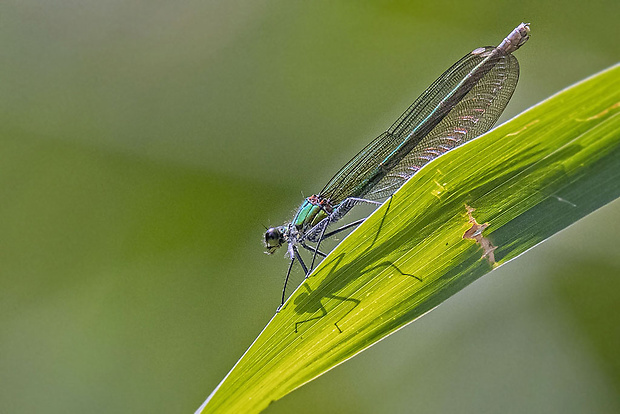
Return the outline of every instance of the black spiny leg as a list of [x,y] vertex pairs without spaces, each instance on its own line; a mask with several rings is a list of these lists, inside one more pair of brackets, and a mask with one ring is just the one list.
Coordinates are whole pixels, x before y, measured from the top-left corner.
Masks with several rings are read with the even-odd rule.
[[[316,257],[319,250],[320,244],[321,242],[324,238],[325,232],[330,222],[330,216],[325,209],[321,206],[321,210],[325,212],[327,216],[325,225],[324,226],[322,230],[316,246],[316,249],[313,255],[311,264],[310,268],[310,272],[313,270]],[[309,273],[306,273],[306,279],[309,275]]]
[[327,239],[343,231],[348,229],[359,225],[364,222],[366,219],[367,218],[361,219],[360,219],[351,223],[350,223],[332,231],[325,234],[323,236],[322,240]]
[[281,309],[284,304],[285,300],[285,296],[286,288],[289,278],[295,259],[295,257],[293,257],[290,262],[286,276],[283,289],[281,303],[278,307],[276,311],[277,314]]

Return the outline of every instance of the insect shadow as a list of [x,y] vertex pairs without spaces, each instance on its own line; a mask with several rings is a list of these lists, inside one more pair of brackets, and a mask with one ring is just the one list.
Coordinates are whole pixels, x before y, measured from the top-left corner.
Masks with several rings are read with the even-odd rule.
[[[334,299],[343,302],[350,302],[352,306],[347,312],[334,323],[339,332],[343,332],[338,323],[356,308],[361,302],[361,300],[348,296],[338,295],[333,292],[339,292],[352,282],[367,274],[373,275],[378,270],[391,267],[404,276],[407,276],[422,282],[422,279],[414,275],[403,272],[391,261],[382,261],[370,267],[360,269],[359,264],[354,262],[341,267],[340,264],[347,254],[343,253],[330,260],[326,265],[331,267],[329,274],[324,278],[319,286],[313,290],[306,283],[302,284],[306,291],[298,295],[294,300],[295,312],[300,315],[315,315],[318,311],[319,315],[308,318],[295,323],[295,332],[298,333],[301,325],[321,319],[329,314],[323,303],[324,299]],[[369,252],[376,243],[391,205],[392,197],[388,201],[386,210],[379,224],[379,227],[371,243],[365,250]],[[342,277],[343,272],[349,276],[345,278]],[[340,271],[336,274],[336,270]]]
[[[334,323],[339,332],[343,332],[338,323],[342,320],[360,304],[361,300],[350,297],[341,296],[330,293],[321,292],[320,289],[313,290],[306,284],[303,285],[307,292],[301,293],[294,301],[296,307],[295,312],[299,314],[314,314],[319,311],[321,314],[295,323],[295,332],[299,333],[299,326],[305,323],[325,317],[328,313],[322,302],[323,299],[335,299],[344,302],[351,302],[353,305],[345,314]],[[366,273],[370,273],[381,268],[387,267],[391,267],[404,276],[408,276],[422,282],[422,279],[411,274],[404,273],[394,264],[388,261],[386,261],[372,267],[366,269],[358,275],[361,276]],[[338,262],[340,262],[344,255],[340,255]]]

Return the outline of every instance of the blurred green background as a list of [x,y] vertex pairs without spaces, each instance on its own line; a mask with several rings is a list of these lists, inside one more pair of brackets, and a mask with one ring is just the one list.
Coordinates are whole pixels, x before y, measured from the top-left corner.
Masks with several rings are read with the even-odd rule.
[[[448,66],[475,47],[498,44],[520,21],[531,21],[532,39],[517,53],[523,73],[503,121],[563,88],[619,61],[618,1],[368,1],[133,1],[5,0],[0,9],[0,413],[128,412],[190,413],[199,407],[276,311],[286,260],[262,254],[262,225],[276,225],[288,220],[304,195],[315,193],[345,161],[385,128]],[[522,413],[620,413],[620,202],[616,201],[472,285],[424,318],[269,407],[268,413],[485,412]]]

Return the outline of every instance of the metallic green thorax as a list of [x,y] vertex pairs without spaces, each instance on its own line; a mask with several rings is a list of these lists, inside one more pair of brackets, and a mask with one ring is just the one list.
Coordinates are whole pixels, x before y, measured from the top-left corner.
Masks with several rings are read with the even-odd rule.
[[297,214],[293,220],[293,223],[296,227],[299,230],[313,227],[317,224],[322,220],[327,217],[327,215],[324,208],[317,204],[311,197],[305,200],[298,210]]

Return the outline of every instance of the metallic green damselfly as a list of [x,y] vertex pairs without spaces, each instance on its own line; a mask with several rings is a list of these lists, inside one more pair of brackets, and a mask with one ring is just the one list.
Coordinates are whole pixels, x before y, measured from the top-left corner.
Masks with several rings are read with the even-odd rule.
[[[467,54],[448,69],[424,91],[390,128],[372,141],[342,168],[319,193],[305,199],[291,222],[279,227],[266,229],[264,241],[266,253],[271,254],[284,244],[288,244],[287,252],[290,262],[285,280],[280,308],[284,303],[286,288],[294,262],[298,261],[308,277],[314,266],[316,256],[327,256],[319,250],[320,243],[327,238],[360,224],[364,219],[358,220],[327,233],[327,228],[344,217],[354,206],[362,203],[380,205],[379,201],[389,197],[429,161],[486,132],[494,125],[509,101],[516,87],[519,75],[519,64],[512,54],[529,39],[529,24],[522,23],[515,29],[496,47],[480,47]],[[303,262],[298,245],[308,250],[312,253],[312,261],[309,267]],[[309,242],[317,244],[310,247]]]

